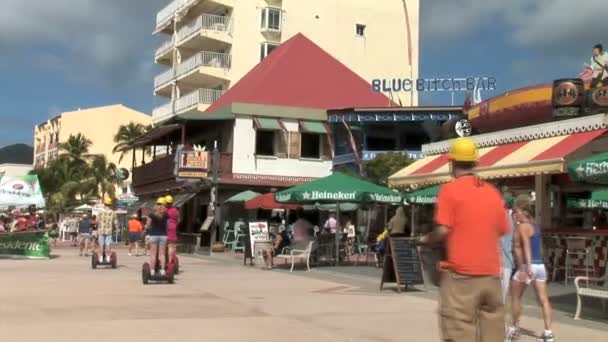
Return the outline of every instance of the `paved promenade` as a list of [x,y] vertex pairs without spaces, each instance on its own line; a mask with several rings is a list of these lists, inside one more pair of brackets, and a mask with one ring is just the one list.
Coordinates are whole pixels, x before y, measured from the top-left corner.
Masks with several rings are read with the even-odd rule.
[[[427,295],[397,294],[391,291],[379,292],[376,285],[354,277],[344,277],[321,271],[306,272],[267,271],[243,266],[229,256],[207,257],[181,257],[183,271],[174,285],[142,285],[140,271],[144,257],[128,257],[123,249],[119,253],[120,268],[91,270],[89,258],[78,257],[75,249],[63,248],[56,251],[57,256],[51,260],[0,260],[0,341],[105,341],[187,342],[192,341],[263,341],[267,342],[326,341],[438,341],[435,300]],[[556,323],[555,330],[558,341],[606,341],[608,321],[597,323],[564,321]],[[539,319],[524,317],[523,326],[537,332],[543,326]],[[531,336],[522,339],[532,341]]]

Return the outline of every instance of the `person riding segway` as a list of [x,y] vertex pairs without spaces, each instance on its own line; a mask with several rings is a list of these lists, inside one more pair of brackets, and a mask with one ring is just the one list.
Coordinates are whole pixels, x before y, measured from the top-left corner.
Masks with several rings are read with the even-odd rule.
[[147,218],[146,227],[149,233],[150,251],[150,260],[144,263],[142,267],[142,280],[145,285],[151,280],[160,281],[167,281],[172,284],[174,280],[174,272],[172,263],[166,263],[165,255],[167,242],[167,226],[168,216],[165,207],[165,199],[161,197],[157,201],[155,209]]
[[167,195],[164,199],[165,200],[166,212],[168,216],[167,227],[167,262],[173,264],[174,273],[177,274],[179,273],[179,261],[177,255],[177,242],[178,238],[177,233],[177,227],[179,223],[180,217],[180,213],[178,209],[173,206],[174,199],[171,195]]
[[98,245],[96,251],[93,252],[91,262],[92,260],[92,268],[95,269],[99,265],[111,266],[113,268],[117,268],[117,255],[112,249],[111,245],[112,243],[112,234],[117,225],[117,216],[112,207],[114,201],[109,196],[105,196],[103,201],[105,206],[98,215]]

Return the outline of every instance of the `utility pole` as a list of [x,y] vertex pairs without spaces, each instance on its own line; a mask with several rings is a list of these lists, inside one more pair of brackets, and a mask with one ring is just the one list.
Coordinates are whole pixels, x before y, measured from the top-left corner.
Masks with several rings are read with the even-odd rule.
[[214,148],[212,154],[212,183],[210,195],[210,200],[209,213],[213,218],[213,228],[211,231],[210,242],[210,246],[214,243],[217,237],[217,233],[219,225],[216,207],[217,209],[218,174],[219,152],[217,146],[217,139],[214,142]]

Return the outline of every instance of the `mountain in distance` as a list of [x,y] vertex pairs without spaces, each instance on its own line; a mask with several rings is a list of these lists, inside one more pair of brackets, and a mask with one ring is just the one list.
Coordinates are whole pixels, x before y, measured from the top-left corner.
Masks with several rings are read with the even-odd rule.
[[0,148],[0,164],[10,163],[15,164],[33,164],[33,154],[34,152],[33,147],[25,144],[15,144],[11,145],[8,145],[4,147]]

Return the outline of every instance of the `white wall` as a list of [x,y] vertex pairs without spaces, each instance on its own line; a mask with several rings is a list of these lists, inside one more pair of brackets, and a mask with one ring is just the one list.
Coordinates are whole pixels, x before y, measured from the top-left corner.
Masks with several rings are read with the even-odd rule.
[[[329,175],[332,167],[332,161],[318,160],[313,160],[291,159],[271,157],[263,157],[255,156],[255,143],[256,131],[253,125],[253,119],[250,117],[240,117],[235,120],[234,135],[233,162],[233,173],[263,175],[289,176],[296,177],[323,177]],[[290,131],[297,131],[299,126],[297,121],[284,120],[285,128]]]

